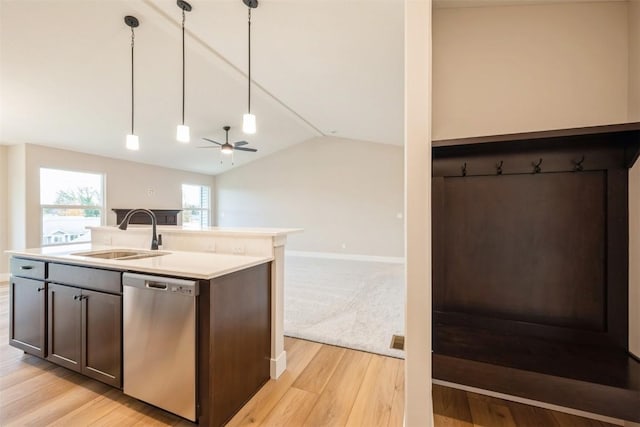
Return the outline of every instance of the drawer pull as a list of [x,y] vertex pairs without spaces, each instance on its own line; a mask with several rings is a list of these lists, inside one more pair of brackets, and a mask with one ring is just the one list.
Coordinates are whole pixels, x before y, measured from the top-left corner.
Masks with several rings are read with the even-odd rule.
[[40,288],[37,288],[37,292],[40,292],[44,290],[46,288],[42,287],[38,287]]
[[28,265],[26,266],[21,266],[20,269],[23,270],[31,270],[35,267]]

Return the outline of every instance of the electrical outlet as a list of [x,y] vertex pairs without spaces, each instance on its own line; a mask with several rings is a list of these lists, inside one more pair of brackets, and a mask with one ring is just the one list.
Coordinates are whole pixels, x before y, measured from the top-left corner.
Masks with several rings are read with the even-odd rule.
[[341,246],[342,249],[346,249],[347,247],[346,243],[342,243]]
[[152,187],[149,187],[147,190],[147,195],[150,197],[154,195],[155,191]]
[[244,245],[236,244],[234,244],[232,248],[232,253],[235,254],[243,254],[245,253],[245,249]]

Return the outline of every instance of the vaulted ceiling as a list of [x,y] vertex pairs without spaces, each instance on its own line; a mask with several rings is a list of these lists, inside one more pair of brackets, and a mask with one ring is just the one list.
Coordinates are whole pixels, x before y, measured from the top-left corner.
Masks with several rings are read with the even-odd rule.
[[[310,139],[334,136],[382,143],[403,144],[403,0],[262,0],[252,12],[252,111],[257,116],[258,132],[252,136],[241,133],[241,118],[247,107],[247,8],[241,0],[189,0],[194,9],[186,15],[186,124],[191,126],[192,142],[186,146],[175,141],[175,129],[181,115],[181,11],[174,0],[0,0],[0,144],[34,143],[215,175],[232,167],[228,159],[221,165],[219,150],[196,148],[206,144],[201,137],[224,140],[223,125],[231,125],[230,140],[246,139],[259,153],[236,152],[233,159],[236,166]],[[130,30],[123,21],[125,14],[139,18],[140,25],[135,31],[135,133],[139,136],[141,148],[137,153],[125,149],[125,137],[130,128]]]

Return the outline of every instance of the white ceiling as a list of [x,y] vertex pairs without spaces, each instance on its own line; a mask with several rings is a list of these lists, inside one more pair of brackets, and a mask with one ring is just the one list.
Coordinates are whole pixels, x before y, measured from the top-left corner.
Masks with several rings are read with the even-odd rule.
[[433,0],[433,6],[436,8],[451,8],[474,7],[486,7],[509,6],[518,6],[544,4],[571,3],[582,3],[605,2],[626,2],[629,0]]
[[[173,0],[0,0],[0,144],[34,143],[215,175],[231,168],[229,160],[221,166],[219,151],[198,149],[202,137],[224,140],[223,125],[231,125],[230,140],[246,139],[259,153],[235,152],[236,166],[312,138],[335,135],[343,138],[402,145],[403,133],[403,0],[261,0],[258,8],[252,11],[252,110],[258,118],[258,134],[251,136],[242,134],[240,128],[247,101],[247,9],[241,0],[189,0],[194,11],[187,13],[187,77],[186,124],[191,125],[192,141],[188,146],[175,142],[175,127],[180,119],[181,91],[180,11]],[[124,15],[135,15],[141,24],[135,31],[136,134],[140,137],[141,151],[133,152],[124,149],[124,139],[130,128],[130,29],[123,22]]]

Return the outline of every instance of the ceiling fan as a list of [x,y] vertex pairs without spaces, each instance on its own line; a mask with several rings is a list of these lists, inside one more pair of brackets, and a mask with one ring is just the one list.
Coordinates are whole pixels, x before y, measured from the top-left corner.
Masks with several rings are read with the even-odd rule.
[[243,147],[248,144],[250,144],[246,141],[238,141],[233,143],[229,143],[228,138],[228,134],[231,126],[224,126],[223,128],[226,133],[225,143],[221,143],[211,139],[207,138],[202,138],[205,140],[212,143],[217,144],[217,146],[210,146],[198,147],[201,148],[220,148],[221,152],[225,154],[232,154],[234,150],[253,152],[257,152],[257,149],[247,147]]

